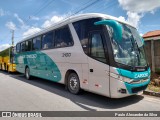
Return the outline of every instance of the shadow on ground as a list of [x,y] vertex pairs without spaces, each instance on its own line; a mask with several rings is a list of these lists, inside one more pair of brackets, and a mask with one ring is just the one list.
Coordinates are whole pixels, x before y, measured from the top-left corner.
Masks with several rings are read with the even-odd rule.
[[92,109],[90,106],[94,107],[98,107],[99,108],[113,110],[119,108],[120,108],[134,104],[138,102],[144,98],[143,96],[139,95],[134,95],[129,97],[117,99],[113,99],[106,97],[98,95],[88,92],[84,92],[79,95],[74,95],[70,93],[66,90],[65,89],[64,85],[50,81],[38,78],[33,77],[31,80],[26,80],[24,76],[24,75],[17,73],[7,74],[9,73],[0,71],[0,73],[2,73],[8,75],[9,75],[17,80],[22,81],[28,84],[33,85],[40,88],[52,93],[66,98],[71,100],[72,102],[76,104],[82,108],[86,110],[93,111],[97,111],[96,109]]

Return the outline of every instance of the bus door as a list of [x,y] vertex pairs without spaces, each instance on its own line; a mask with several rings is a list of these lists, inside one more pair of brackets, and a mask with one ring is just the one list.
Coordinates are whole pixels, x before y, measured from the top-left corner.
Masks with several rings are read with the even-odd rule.
[[107,56],[106,52],[107,50],[105,38],[102,32],[100,31],[96,31],[94,32],[90,32],[89,36],[90,52],[89,51],[90,55],[88,56],[90,56],[88,60],[89,64],[89,89],[95,93],[97,93],[103,95],[109,96],[110,95],[109,88],[109,65],[107,63]]

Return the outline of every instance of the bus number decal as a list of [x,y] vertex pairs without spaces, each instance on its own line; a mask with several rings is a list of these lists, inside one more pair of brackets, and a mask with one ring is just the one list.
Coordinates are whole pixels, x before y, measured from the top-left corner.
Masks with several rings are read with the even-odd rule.
[[71,53],[62,53],[62,57],[71,57]]

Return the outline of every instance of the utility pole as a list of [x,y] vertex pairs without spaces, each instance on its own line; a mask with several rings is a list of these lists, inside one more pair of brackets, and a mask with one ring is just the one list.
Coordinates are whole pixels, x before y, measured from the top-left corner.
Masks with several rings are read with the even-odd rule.
[[14,46],[14,30],[12,30],[12,46]]
[[[11,54],[13,53],[14,43],[14,30],[11,31],[12,35],[12,39],[11,37],[12,41],[12,43],[10,48],[9,49],[9,55],[10,61],[9,59],[10,63],[13,63],[13,56]],[[13,64],[12,66],[12,71],[13,69]]]

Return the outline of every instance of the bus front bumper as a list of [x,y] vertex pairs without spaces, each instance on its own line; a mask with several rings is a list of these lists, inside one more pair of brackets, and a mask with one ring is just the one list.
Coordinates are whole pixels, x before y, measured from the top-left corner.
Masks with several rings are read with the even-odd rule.
[[147,80],[147,81],[137,84],[130,84],[126,82],[124,83],[126,87],[129,94],[135,94],[146,89],[150,81],[150,79]]
[[146,81],[139,83],[132,83],[134,84],[130,83],[124,82],[117,79],[111,78],[110,81],[110,94],[111,98],[121,98],[137,94],[140,92],[141,92],[146,89],[150,81],[149,77]]

